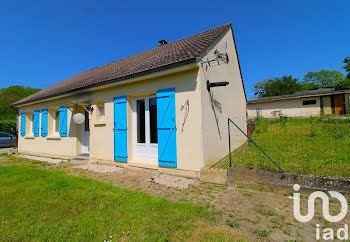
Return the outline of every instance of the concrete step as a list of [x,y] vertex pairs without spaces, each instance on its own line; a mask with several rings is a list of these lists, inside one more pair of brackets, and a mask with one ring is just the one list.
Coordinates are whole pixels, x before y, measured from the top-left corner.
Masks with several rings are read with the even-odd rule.
[[85,164],[89,163],[89,154],[81,154],[77,156],[70,160],[70,163],[75,164]]

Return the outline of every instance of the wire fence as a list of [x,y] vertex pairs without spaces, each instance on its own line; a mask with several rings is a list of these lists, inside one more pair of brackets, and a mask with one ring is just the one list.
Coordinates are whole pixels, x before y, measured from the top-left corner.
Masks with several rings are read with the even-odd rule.
[[[350,177],[350,115],[331,115],[325,116],[308,113],[292,117],[283,115],[283,113],[276,111],[273,115],[274,118],[257,118],[249,120],[244,124],[244,119],[239,120],[238,118],[233,119],[243,131],[244,129],[247,135],[275,162],[285,171],[290,172],[309,174],[314,174],[328,176],[341,176]],[[232,125],[230,129],[230,141],[232,145],[231,161],[233,167],[238,166],[253,168],[272,170],[279,170],[248,138]],[[227,156],[216,165],[216,167],[225,168],[229,167],[229,160],[230,156]]]

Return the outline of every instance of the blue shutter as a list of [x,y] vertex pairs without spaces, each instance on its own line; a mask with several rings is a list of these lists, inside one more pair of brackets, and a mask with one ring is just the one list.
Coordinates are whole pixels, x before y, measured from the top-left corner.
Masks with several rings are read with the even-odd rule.
[[59,125],[60,137],[67,137],[67,107],[60,107],[59,112]]
[[127,113],[126,108],[127,100],[126,96],[121,96],[119,97],[115,97],[114,100],[114,159],[117,161],[121,161],[126,162],[128,157],[127,154]]
[[41,122],[41,135],[42,137],[46,137],[47,136],[48,128],[47,130],[48,116],[48,111],[47,109],[43,109],[42,111]]
[[21,113],[21,136],[25,136],[25,127],[26,113]]
[[158,156],[159,166],[173,167],[177,167],[177,158],[176,135],[176,129],[175,106],[175,88],[168,88],[168,89],[157,90],[157,119],[158,141]]
[[39,129],[40,123],[39,125],[40,110],[36,110],[35,112],[34,110],[33,126],[33,132],[34,136],[37,136],[35,137],[39,136]]

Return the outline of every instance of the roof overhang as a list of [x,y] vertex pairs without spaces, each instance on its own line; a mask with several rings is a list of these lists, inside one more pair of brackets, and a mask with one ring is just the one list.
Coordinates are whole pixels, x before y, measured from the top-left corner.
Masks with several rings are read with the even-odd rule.
[[184,61],[154,69],[147,71],[116,79],[113,79],[98,83],[88,86],[86,86],[69,91],[56,94],[49,96],[36,99],[38,100],[29,101],[17,104],[13,104],[10,106],[17,107],[21,107],[35,104],[48,101],[80,94],[116,86],[136,82],[168,75],[193,69],[198,68],[197,62],[196,58],[192,58]]
[[334,91],[326,93],[309,95],[293,96],[285,97],[281,96],[281,97],[275,99],[261,100],[250,100],[246,103],[251,104],[262,103],[279,101],[284,100],[294,99],[303,98],[314,97],[327,96],[339,94],[343,94],[350,93],[350,89],[346,89],[348,90],[342,90]]

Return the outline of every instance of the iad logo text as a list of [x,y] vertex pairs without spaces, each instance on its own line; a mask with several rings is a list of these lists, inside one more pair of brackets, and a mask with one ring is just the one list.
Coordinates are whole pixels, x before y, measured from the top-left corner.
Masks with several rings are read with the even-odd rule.
[[[341,205],[341,211],[336,215],[330,215],[329,210],[329,199],[328,195],[324,192],[316,191],[311,193],[308,199],[308,208],[306,216],[301,215],[300,206],[300,193],[293,193],[293,200],[294,208],[293,210],[295,218],[300,222],[308,222],[314,217],[315,211],[315,199],[318,198],[322,199],[322,207],[323,217],[328,221],[333,223],[338,222],[345,218],[347,214],[348,208],[348,204],[346,199],[341,193],[334,191],[328,191],[329,195],[333,198],[335,198],[340,201]],[[332,240],[336,237],[340,240],[347,240],[349,236],[348,230],[348,226],[349,225],[345,224],[344,228],[339,228],[336,232],[331,228],[326,228],[321,231],[318,223],[316,226],[316,238],[318,241],[321,237],[325,240]],[[292,188],[296,191],[300,190],[300,184],[294,184]]]

